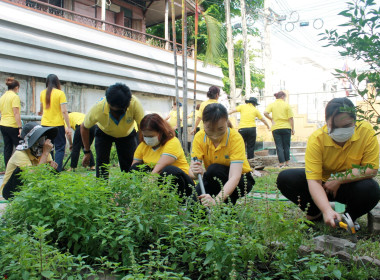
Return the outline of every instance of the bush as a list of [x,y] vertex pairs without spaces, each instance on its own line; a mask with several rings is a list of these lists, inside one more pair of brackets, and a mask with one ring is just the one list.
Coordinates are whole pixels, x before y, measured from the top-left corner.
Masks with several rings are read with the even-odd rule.
[[[35,240],[42,240],[38,248],[42,246],[47,250],[45,255],[57,258],[66,260],[64,266],[72,266],[71,271],[80,271],[81,266],[91,265],[90,273],[113,273],[121,279],[238,279],[256,278],[277,279],[306,279],[337,278],[358,275],[362,278],[367,278],[373,271],[366,272],[362,269],[346,269],[338,260],[326,258],[317,254],[302,259],[297,252],[298,247],[305,242],[305,231],[308,227],[301,216],[291,219],[286,217],[290,205],[284,203],[272,203],[268,201],[259,204],[247,198],[241,199],[238,205],[223,204],[213,207],[211,212],[196,202],[179,197],[171,184],[171,178],[161,179],[154,175],[137,172],[133,173],[114,172],[109,182],[75,173],[53,175],[50,170],[43,166],[23,171],[24,188],[15,197],[6,210],[4,227],[10,228],[13,236],[22,240],[3,238],[0,243],[2,254],[8,256],[0,261],[0,271],[11,271],[14,264],[13,260],[17,260],[17,270],[29,269],[31,263],[23,261],[32,253],[37,257],[30,262],[39,263]],[[7,249],[16,244],[27,244],[26,249],[13,250]],[[37,229],[43,233],[43,238],[37,238],[34,234]],[[42,273],[36,264],[35,273]],[[31,237],[30,243],[24,243]],[[60,271],[53,267],[51,271]]]

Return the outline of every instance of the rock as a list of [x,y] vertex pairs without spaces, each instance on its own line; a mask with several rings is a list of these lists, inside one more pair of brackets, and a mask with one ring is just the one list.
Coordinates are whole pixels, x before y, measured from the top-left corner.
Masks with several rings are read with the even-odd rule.
[[304,245],[301,245],[298,249],[298,254],[301,256],[306,256],[310,254],[311,253],[311,249],[308,247]]
[[321,249],[326,251],[331,254],[334,253],[338,253],[336,252],[342,251],[346,252],[350,254],[355,250],[356,246],[356,244],[348,240],[334,237],[332,236],[327,235],[324,235],[316,237],[315,236],[314,240],[317,249]]
[[375,208],[370,211],[367,216],[368,218],[368,228],[369,232],[374,233],[380,233],[380,204],[378,204]]
[[352,260],[352,258],[351,254],[348,253],[344,251],[339,251],[330,255],[333,257],[337,257],[340,260],[348,262]]

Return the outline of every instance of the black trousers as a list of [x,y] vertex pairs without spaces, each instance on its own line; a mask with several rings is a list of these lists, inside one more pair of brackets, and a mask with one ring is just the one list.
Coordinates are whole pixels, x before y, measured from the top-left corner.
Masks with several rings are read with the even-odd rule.
[[21,180],[19,176],[21,172],[21,170],[18,166],[13,172],[7,183],[5,184],[3,189],[2,191],[2,195],[7,201],[15,195],[12,193],[20,191],[20,187],[22,184]]
[[[164,167],[160,174],[162,176],[167,176],[171,175],[174,176],[173,182],[173,186],[177,186],[178,194],[181,196],[189,196],[193,193],[192,192],[194,185],[195,185],[193,181],[184,171],[179,168],[175,166],[168,166]],[[132,165],[130,171],[135,170],[146,172],[150,172],[154,169],[146,165],[139,163],[135,163],[137,164]]]
[[2,134],[4,142],[4,160],[5,166],[6,168],[7,164],[13,153],[14,148],[18,145],[20,140],[21,140],[18,136],[19,132],[18,128],[9,127],[5,126],[0,126],[0,130]]
[[100,177],[108,179],[109,173],[109,167],[107,166],[110,162],[110,155],[112,143],[115,143],[120,167],[121,171],[128,172],[131,166],[133,160],[133,156],[137,147],[136,132],[134,129],[127,137],[116,138],[109,135],[105,133],[98,127],[96,127],[95,132],[95,138],[96,160],[96,177]]
[[[216,195],[220,192],[224,185],[228,180],[230,167],[219,164],[211,164],[207,169],[203,176],[203,181],[206,193],[211,195]],[[225,202],[229,200],[234,204],[236,203],[237,199],[246,195],[251,191],[255,182],[250,172],[242,174],[241,178],[236,188],[233,192]],[[196,187],[197,194],[201,196],[201,190],[199,184]]]
[[[329,201],[335,201],[346,204],[346,212],[348,212],[352,219],[355,220],[370,211],[376,206],[380,199],[380,190],[379,185],[374,179],[366,179],[341,185],[337,192],[335,199],[330,194],[328,197]],[[305,169],[301,168],[297,169],[288,169],[283,171],[278,175],[277,182],[277,186],[283,195],[296,204],[301,206],[300,207],[304,212],[307,208],[307,215],[315,216],[321,212],[314,202],[310,194],[306,178]]]
[[[73,168],[77,168],[80,152],[80,150],[84,148],[81,136],[80,129],[80,125],[76,125],[76,128],[74,134],[73,141],[73,145],[71,153],[71,162],[70,167]],[[95,134],[95,126],[94,126],[90,128],[89,142],[91,147],[93,142]],[[95,166],[94,158],[92,153],[91,151],[90,166],[90,167]]]
[[272,131],[272,132],[275,143],[279,162],[282,163],[290,160],[290,151],[291,133],[291,129],[279,129]]
[[242,136],[244,140],[246,148],[247,154],[247,158],[249,159],[253,159],[254,157],[254,149],[256,141],[256,127],[251,127],[249,128],[242,128],[238,130],[239,132]]

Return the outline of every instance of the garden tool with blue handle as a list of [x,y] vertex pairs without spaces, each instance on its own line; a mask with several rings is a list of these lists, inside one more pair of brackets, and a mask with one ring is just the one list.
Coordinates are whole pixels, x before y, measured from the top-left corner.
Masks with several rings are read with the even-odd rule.
[[[206,194],[206,191],[205,190],[203,181],[202,176],[201,174],[198,174],[198,178],[199,184],[201,191],[202,194]],[[195,162],[201,162],[197,157],[193,157],[192,160]],[[207,207],[207,212],[209,215],[209,222],[210,220],[211,209]]]

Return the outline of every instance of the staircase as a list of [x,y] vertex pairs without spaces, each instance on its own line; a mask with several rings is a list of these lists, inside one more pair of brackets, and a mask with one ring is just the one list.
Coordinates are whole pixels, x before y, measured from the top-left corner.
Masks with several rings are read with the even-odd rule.
[[[291,142],[290,153],[290,161],[292,164],[303,165],[305,164],[305,160],[306,142]],[[261,146],[261,147],[256,146],[255,149],[255,156],[264,156],[269,159],[273,159],[273,162],[278,162],[277,159],[277,153],[276,148],[274,142],[263,142]]]

